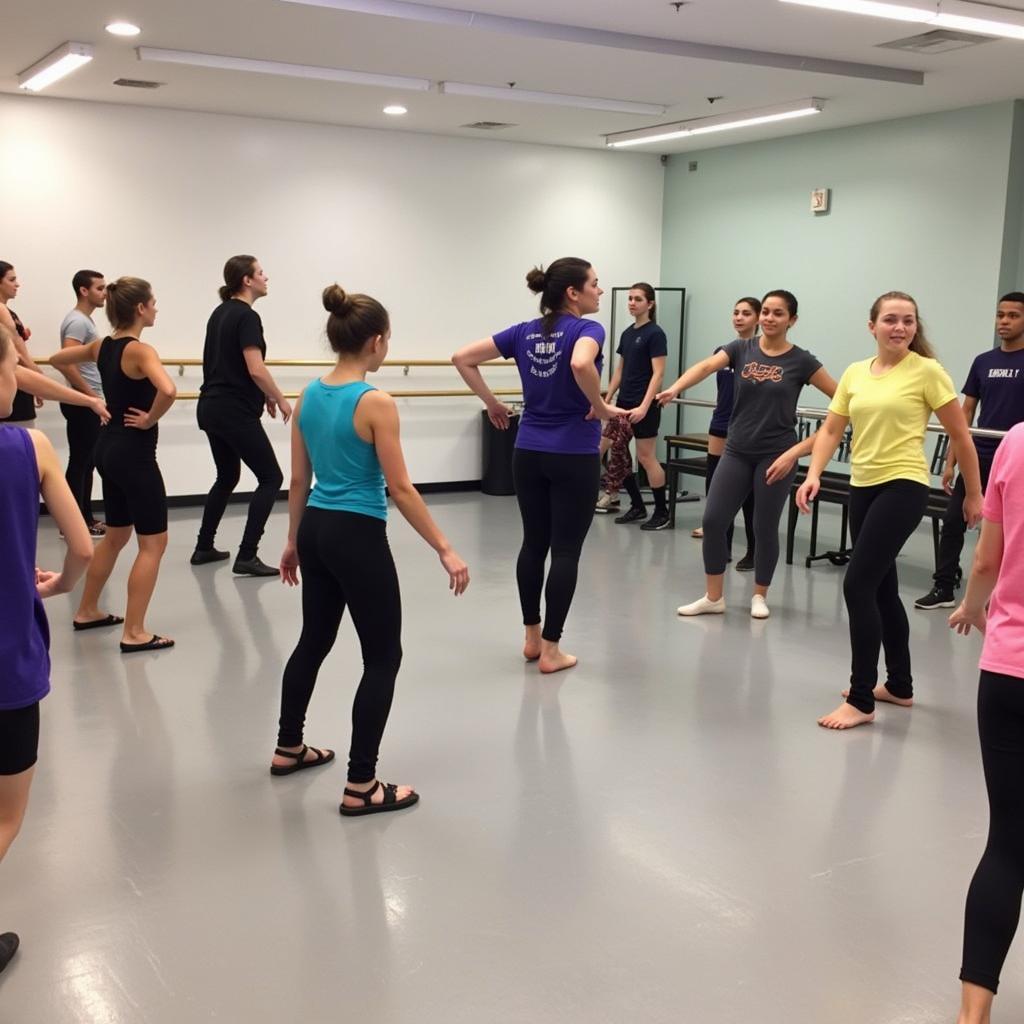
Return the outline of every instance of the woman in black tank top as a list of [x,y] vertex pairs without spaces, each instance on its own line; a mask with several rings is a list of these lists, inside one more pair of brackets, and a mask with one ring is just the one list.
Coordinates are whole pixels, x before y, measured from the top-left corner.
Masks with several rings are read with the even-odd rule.
[[[36,372],[41,372],[28,353],[26,344],[32,333],[7,304],[15,298],[20,287],[14,267],[5,261],[0,261],[0,325],[7,328],[18,339],[15,343],[18,354],[18,363]],[[42,401],[36,399],[28,392],[18,389],[15,395],[10,415],[0,419],[1,423],[18,423],[31,425],[36,417],[36,407],[42,405]]]
[[[111,336],[85,345],[64,348],[50,359],[55,367],[93,360],[99,368],[111,420],[101,431],[96,450],[96,465],[102,479],[106,533],[96,549],[73,625],[76,631],[123,624],[121,647],[123,653],[169,648],[174,641],[146,629],[144,621],[167,542],[167,508],[165,488],[156,458],[159,419],[169,410],[176,397],[176,387],[166,372],[155,349],[139,340],[143,331],[154,324],[157,310],[150,285],[139,278],[122,278],[107,287],[106,313],[115,330]],[[129,578],[127,606],[124,618],[101,611],[98,600],[122,549],[135,531],[139,550]]]

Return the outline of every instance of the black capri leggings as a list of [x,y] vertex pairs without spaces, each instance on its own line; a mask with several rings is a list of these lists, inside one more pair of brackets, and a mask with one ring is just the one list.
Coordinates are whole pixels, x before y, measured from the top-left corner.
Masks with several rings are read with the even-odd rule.
[[0,710],[0,775],[15,775],[26,771],[37,762],[40,724],[39,701],[26,707],[9,710]]
[[[517,564],[517,580],[524,625],[535,625],[541,622],[540,601],[544,590],[545,610],[542,638],[550,642],[559,642],[576,587],[579,557],[593,518],[600,480],[600,460],[598,455],[560,454],[515,449],[513,460],[513,477],[523,525],[523,541]],[[551,560],[546,586],[544,579],[545,563],[550,550]]]
[[401,601],[397,574],[387,538],[385,521],[366,515],[307,507],[298,529],[297,546],[301,572],[303,621],[300,639],[284,670],[278,743],[282,748],[302,744],[305,716],[322,663],[332,649],[345,608],[349,608],[361,647],[364,669],[353,704],[348,780],[359,784],[374,780],[380,742],[390,712],[396,679],[401,662]]
[[755,584],[770,586],[779,556],[779,524],[796,470],[796,465],[787,477],[771,485],[766,484],[765,476],[768,469],[781,452],[766,456],[748,456],[735,453],[727,449],[716,467],[706,504],[703,520],[703,552],[705,571],[708,575],[719,575],[725,572],[729,554],[729,531],[737,514],[753,492],[754,503],[753,514]]
[[981,670],[978,698],[978,724],[990,813],[989,833],[986,848],[970,885],[966,903],[963,958],[960,979],[997,992],[1001,970],[1018,925],[1024,881],[1024,678]]
[[902,478],[870,487],[850,487],[849,507],[851,536],[854,543],[843,586],[848,615],[851,647],[851,682],[848,702],[862,712],[872,713],[875,703],[873,691],[877,682],[879,652],[884,649],[886,669],[886,687],[893,696],[908,699],[913,696],[908,618],[899,595],[896,557],[919,524],[927,504],[928,488],[920,483]]

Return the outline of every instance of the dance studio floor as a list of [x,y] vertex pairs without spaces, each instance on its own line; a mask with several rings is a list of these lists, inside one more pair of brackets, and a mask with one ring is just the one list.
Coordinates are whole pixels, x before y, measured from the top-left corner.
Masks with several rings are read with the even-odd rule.
[[[276,582],[233,578],[228,563],[194,570],[187,564],[198,515],[178,511],[149,625],[179,641],[174,652],[121,658],[115,633],[72,634],[70,597],[50,601],[54,690],[44,704],[40,763],[25,828],[0,869],[0,929],[20,932],[23,950],[0,979],[0,1020],[6,1024],[277,1024],[605,1024],[947,1024],[956,1017],[963,900],[988,825],[973,713],[978,642],[951,635],[942,612],[911,612],[919,703],[912,711],[882,706],[875,724],[844,735],[820,730],[814,718],[837,705],[849,658],[838,569],[779,568],[767,623],[748,618],[751,578],[729,571],[726,617],[679,621],[673,609],[701,593],[699,543],[688,537],[701,506],[684,505],[677,531],[648,534],[598,517],[588,540],[564,646],[581,657],[577,670],[545,679],[522,661],[513,570],[519,530],[514,500],[461,494],[428,499],[437,517],[471,567],[471,590],[455,601],[434,555],[396,514],[390,530],[403,588],[405,659],[380,765],[385,779],[418,787],[423,801],[411,811],[346,821],[337,814],[359,648],[347,620],[312,703],[307,740],[340,749],[335,765],[284,779],[269,776],[282,667],[299,632],[299,595]],[[930,530],[922,526],[899,564],[910,601],[929,588]],[[1021,942],[1006,966],[997,1019],[1024,1020]],[[277,506],[262,553],[276,563],[287,525],[283,504]],[[57,568],[60,544],[44,520],[39,565]],[[238,542],[242,511],[233,506],[218,540]],[[122,611],[124,565],[109,593],[109,610]],[[837,521],[823,517],[823,539]]]

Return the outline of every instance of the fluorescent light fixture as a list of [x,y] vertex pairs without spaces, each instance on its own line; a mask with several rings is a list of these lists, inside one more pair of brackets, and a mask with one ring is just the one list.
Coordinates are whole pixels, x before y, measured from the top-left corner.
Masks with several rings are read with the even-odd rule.
[[664,114],[667,108],[661,105],[621,100],[524,90],[511,87],[498,87],[446,81],[440,83],[440,91],[445,94],[511,101],[573,107],[623,113],[654,115]]
[[378,74],[333,68],[174,50],[140,47],[136,50],[139,61],[151,61],[244,72],[339,82],[358,85],[427,92],[431,86],[430,80],[403,76]]
[[106,31],[111,34],[123,37],[133,37],[140,34],[140,28],[132,23],[120,21],[110,23],[106,27]]
[[933,0],[927,3],[891,3],[872,0],[781,0],[785,2],[824,9],[923,24],[944,29],[1024,40],[1024,11],[962,0]]
[[405,106],[397,104],[385,106],[383,109],[383,113],[390,116],[401,116],[407,114],[408,110]]
[[27,69],[18,76],[19,87],[28,91],[37,92],[58,81],[93,59],[93,47],[87,44],[72,42],[67,42]]
[[610,148],[622,148],[649,143],[665,141],[793,119],[816,114],[823,110],[824,100],[811,98],[790,104],[767,108],[699,118],[606,135],[606,145]]

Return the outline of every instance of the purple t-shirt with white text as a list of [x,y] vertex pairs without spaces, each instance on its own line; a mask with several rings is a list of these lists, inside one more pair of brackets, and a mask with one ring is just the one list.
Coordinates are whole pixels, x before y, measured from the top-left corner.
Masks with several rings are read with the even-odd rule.
[[541,318],[513,326],[495,335],[493,339],[502,357],[515,360],[522,380],[525,407],[520,424],[516,444],[518,449],[563,454],[596,454],[600,450],[601,421],[585,419],[590,410],[590,403],[577,384],[571,368],[571,357],[576,341],[582,337],[592,338],[597,344],[599,351],[594,363],[600,375],[603,364],[604,328],[597,322],[562,314],[555,322],[549,334],[545,337]]

